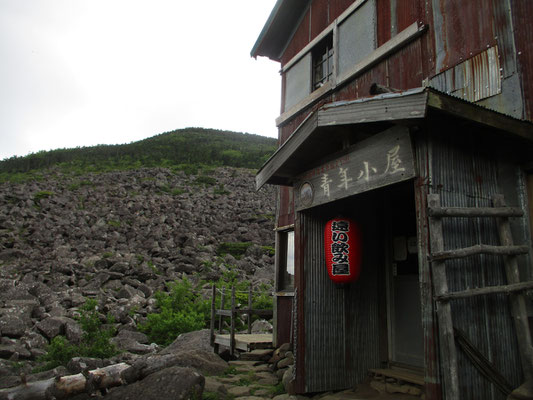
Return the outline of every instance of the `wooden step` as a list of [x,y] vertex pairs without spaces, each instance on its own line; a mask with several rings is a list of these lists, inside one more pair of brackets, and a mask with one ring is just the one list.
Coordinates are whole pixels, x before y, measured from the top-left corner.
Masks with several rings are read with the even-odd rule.
[[370,372],[377,376],[382,376],[396,379],[400,381],[411,383],[422,386],[424,386],[424,378],[423,376],[410,371],[405,370],[391,369],[370,369]]

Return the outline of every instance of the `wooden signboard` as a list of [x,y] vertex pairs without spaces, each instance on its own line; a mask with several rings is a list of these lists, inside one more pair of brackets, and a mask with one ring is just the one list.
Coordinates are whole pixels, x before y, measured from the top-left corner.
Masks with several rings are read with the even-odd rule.
[[299,177],[295,185],[295,206],[298,211],[392,184],[407,180],[415,177],[414,159],[408,128],[396,126],[354,145],[344,154],[304,173]]

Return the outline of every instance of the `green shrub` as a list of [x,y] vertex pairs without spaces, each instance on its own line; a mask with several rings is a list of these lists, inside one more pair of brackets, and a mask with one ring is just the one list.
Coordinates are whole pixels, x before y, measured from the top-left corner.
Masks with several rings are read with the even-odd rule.
[[155,293],[156,302],[156,306],[160,309],[159,313],[148,314],[146,323],[140,325],[139,328],[142,332],[146,333],[152,341],[165,346],[173,342],[179,334],[204,328],[206,324],[206,318],[209,314],[209,301],[204,299],[197,295],[190,282],[186,279],[169,284],[169,293],[159,291]]
[[121,226],[121,222],[116,220],[111,220],[107,221],[107,224],[112,227],[119,228]]
[[195,179],[193,183],[197,185],[214,186],[217,182],[216,178],[204,175],[200,175]]
[[237,259],[240,259],[245,253],[248,248],[254,244],[251,242],[223,242],[218,246],[217,251],[217,255],[222,256],[227,255],[225,254],[230,254]]
[[40,205],[41,200],[47,198],[48,198],[55,194],[54,193],[50,191],[42,191],[35,193],[33,197],[34,206],[39,209],[41,208],[41,203]]
[[64,336],[55,336],[47,348],[47,353],[40,357],[37,361],[45,363],[37,371],[46,371],[62,365],[66,366],[71,359],[79,354],[76,346],[71,344]]
[[[81,314],[79,318],[79,322],[83,332],[82,341],[79,346],[80,354],[85,357],[102,358],[107,358],[117,354],[116,348],[109,340],[115,335],[115,328],[109,328],[105,329],[102,325],[97,308],[97,301],[94,299],[88,299],[84,305],[80,308]],[[110,323],[114,322],[111,318],[107,318]]]
[[55,336],[47,348],[47,353],[37,359],[44,364],[36,370],[43,371],[51,369],[61,365],[66,365],[72,358],[77,356],[97,358],[109,358],[118,353],[117,349],[110,341],[116,331],[112,328],[104,328],[99,316],[97,308],[97,301],[93,299],[88,299],[84,305],[80,308],[81,315],[78,319],[83,333],[81,343],[77,345],[71,344],[64,336]]

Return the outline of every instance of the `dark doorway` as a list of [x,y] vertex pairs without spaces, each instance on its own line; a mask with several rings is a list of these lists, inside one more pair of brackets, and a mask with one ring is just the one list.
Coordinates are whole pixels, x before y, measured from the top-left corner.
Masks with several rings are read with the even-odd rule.
[[387,191],[385,198],[385,222],[387,231],[388,253],[386,266],[388,294],[389,357],[390,363],[416,367],[423,367],[424,363],[423,340],[423,332],[421,320],[421,311],[417,246],[416,218],[413,183],[409,182],[391,187]]

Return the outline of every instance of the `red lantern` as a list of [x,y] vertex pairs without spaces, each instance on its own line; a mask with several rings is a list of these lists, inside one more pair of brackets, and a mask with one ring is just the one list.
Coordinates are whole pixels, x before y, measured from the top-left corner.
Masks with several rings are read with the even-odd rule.
[[327,270],[330,278],[334,283],[343,284],[353,282],[357,280],[359,276],[361,268],[361,232],[356,222],[348,218],[335,218],[327,222],[324,233],[325,250]]

